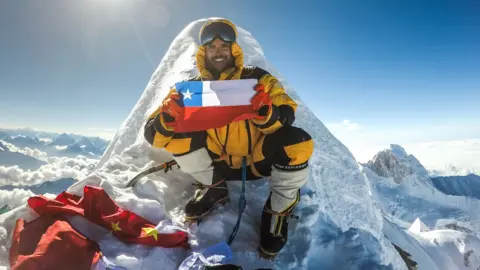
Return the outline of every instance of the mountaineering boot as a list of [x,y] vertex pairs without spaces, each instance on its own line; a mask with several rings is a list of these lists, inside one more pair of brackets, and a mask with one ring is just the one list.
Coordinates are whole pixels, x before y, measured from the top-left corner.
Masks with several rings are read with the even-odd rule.
[[259,248],[260,256],[266,259],[273,259],[286,243],[288,239],[288,227],[289,219],[298,217],[291,215],[291,213],[298,202],[300,196],[298,191],[298,197],[284,211],[278,212],[272,210],[271,203],[271,193],[264,206],[261,219],[260,240],[260,246]]
[[217,171],[214,170],[211,185],[206,185],[201,183],[193,184],[198,186],[193,196],[189,200],[185,207],[185,215],[187,220],[192,220],[199,219],[212,211],[217,204],[225,204],[229,199],[228,187],[225,181]]
[[280,252],[285,245],[288,239],[288,225],[291,218],[299,218],[291,214],[300,199],[300,189],[306,182],[308,178],[308,167],[295,171],[287,171],[279,170],[273,167],[270,182],[271,192],[263,208],[261,221],[260,236],[260,245],[259,250],[260,256],[266,259],[274,259],[278,252]]
[[180,156],[176,156],[175,159],[183,171],[191,175],[196,181],[194,185],[198,186],[193,196],[190,198],[185,207],[186,220],[193,220],[198,219],[211,211],[216,204],[227,202],[229,197],[227,184],[218,172],[214,171],[213,162],[206,149],[207,148],[201,148]]

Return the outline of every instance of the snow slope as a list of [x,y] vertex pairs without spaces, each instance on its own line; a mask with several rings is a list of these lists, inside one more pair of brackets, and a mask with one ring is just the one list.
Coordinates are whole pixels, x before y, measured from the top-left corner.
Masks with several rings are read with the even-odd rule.
[[[315,151],[311,161],[310,178],[301,201],[295,212],[301,218],[290,223],[290,235],[288,243],[274,263],[257,258],[261,209],[268,195],[268,182],[264,180],[249,182],[246,188],[247,205],[238,234],[232,246],[233,257],[230,263],[241,264],[246,270],[264,267],[279,269],[406,269],[399,255],[383,234],[383,219],[378,208],[374,203],[366,180],[354,158],[347,148],[332,135],[322,123],[304,104],[294,90],[266,60],[261,47],[250,33],[239,27],[239,43],[245,54],[245,63],[265,68],[279,78],[289,93],[299,104],[295,125],[302,127],[311,134],[315,142]],[[196,39],[200,27],[207,20],[198,20],[188,25],[173,42],[139,100],[115,136],[92,174],[70,187],[68,191],[81,195],[85,185],[101,186],[120,206],[137,213],[155,223],[170,220],[175,224],[181,220],[183,206],[193,190],[191,178],[177,169],[166,174],[159,172],[144,178],[140,185],[127,189],[123,188],[128,180],[141,170],[172,158],[163,150],[153,150],[143,138],[143,126],[146,116],[158,107],[172,85],[176,82],[197,74],[194,57],[197,48]],[[132,269],[157,269],[160,263],[164,269],[175,269],[189,254],[179,249],[148,248],[114,243],[105,232],[104,237],[96,237],[104,255],[117,264]],[[195,251],[228,239],[237,218],[237,206],[240,187],[240,182],[229,182],[231,203],[198,226],[188,228],[192,237],[191,242]],[[0,234],[0,246],[8,247],[14,220],[18,217],[33,217],[32,213],[25,206],[0,216],[0,223],[8,233]],[[7,254],[0,250],[0,259],[4,265]]]

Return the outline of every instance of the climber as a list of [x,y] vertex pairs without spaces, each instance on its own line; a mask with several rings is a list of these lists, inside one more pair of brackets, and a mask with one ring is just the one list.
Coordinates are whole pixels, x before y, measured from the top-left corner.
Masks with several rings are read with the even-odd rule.
[[225,19],[217,19],[207,22],[201,29],[199,35],[200,45],[196,54],[196,64],[200,75],[190,79],[189,81],[257,79],[258,83],[252,91],[257,91],[251,102],[251,106],[259,114],[255,118],[233,122],[223,127],[196,132],[175,133],[175,119],[181,116],[183,108],[176,102],[181,96],[172,88],[160,107],[148,117],[144,129],[144,137],[153,147],[163,148],[172,153],[181,170],[191,175],[198,183],[198,187],[195,193],[185,206],[186,219],[198,219],[206,215],[218,204],[223,204],[229,200],[228,188],[225,181],[241,179],[243,157],[247,157],[247,176],[249,181],[268,177],[270,192],[262,212],[259,250],[261,254],[273,257],[286,245],[288,230],[288,218],[299,200],[301,187],[308,181],[308,162],[313,152],[313,142],[311,136],[303,129],[293,126],[297,104],[289,97],[280,82],[268,72],[258,67],[244,66],[244,56],[242,50],[236,41],[237,29],[233,23]]

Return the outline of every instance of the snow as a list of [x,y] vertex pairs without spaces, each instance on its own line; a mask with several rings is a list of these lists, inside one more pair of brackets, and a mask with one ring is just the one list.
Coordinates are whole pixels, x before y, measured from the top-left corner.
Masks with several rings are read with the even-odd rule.
[[412,224],[409,228],[409,231],[413,233],[419,233],[429,231],[429,230],[428,226],[423,223],[418,217]]

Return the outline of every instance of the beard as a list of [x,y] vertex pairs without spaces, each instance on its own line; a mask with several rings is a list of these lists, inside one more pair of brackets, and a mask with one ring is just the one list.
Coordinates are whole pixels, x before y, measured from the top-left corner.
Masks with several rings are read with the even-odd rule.
[[227,69],[233,66],[233,57],[225,55],[215,55],[217,56],[209,57],[207,60],[207,67],[211,72],[215,70],[215,73],[220,73]]

